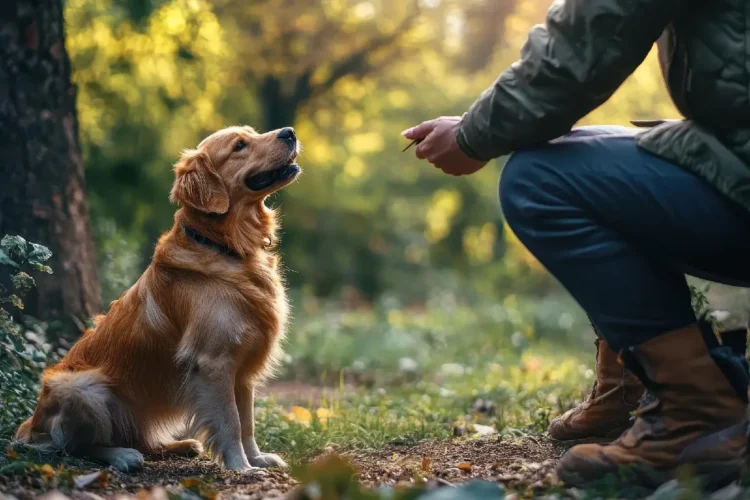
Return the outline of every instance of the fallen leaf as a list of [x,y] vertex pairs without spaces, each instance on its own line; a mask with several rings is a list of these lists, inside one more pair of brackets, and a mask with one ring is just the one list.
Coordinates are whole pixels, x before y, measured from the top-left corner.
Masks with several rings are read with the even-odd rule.
[[490,426],[483,425],[477,424],[473,424],[473,428],[475,435],[480,436],[486,436],[493,435],[497,433],[497,431],[494,427]]
[[18,459],[18,453],[14,450],[9,448],[6,450],[6,454],[9,459],[13,460]]
[[51,479],[54,476],[55,472],[51,465],[47,464],[43,464],[39,469],[39,470],[47,479]]
[[74,484],[76,488],[81,489],[91,486],[98,483],[99,486],[107,488],[108,482],[108,473],[105,471],[99,471],[83,475],[77,476],[74,479]]
[[457,468],[462,471],[466,472],[470,472],[472,470],[472,466],[471,464],[466,462],[464,462],[457,464]]
[[292,406],[286,416],[289,420],[298,422],[304,425],[309,425],[312,419],[312,413],[307,409],[303,407],[297,406]]
[[212,488],[205,485],[199,488],[199,494],[202,499],[207,500],[216,500],[218,497],[218,492]]
[[422,459],[421,470],[425,472],[429,472],[431,468],[432,461],[430,457],[423,455]]
[[182,487],[190,489],[191,488],[195,488],[201,485],[201,480],[197,478],[190,477],[183,479],[180,483]]

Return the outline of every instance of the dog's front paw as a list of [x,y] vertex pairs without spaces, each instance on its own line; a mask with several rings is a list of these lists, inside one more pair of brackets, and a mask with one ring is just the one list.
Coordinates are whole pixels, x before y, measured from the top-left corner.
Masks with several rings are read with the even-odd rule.
[[225,463],[225,469],[238,473],[241,477],[252,478],[263,477],[267,476],[268,472],[263,468],[251,465],[248,462],[243,465],[239,466],[228,466]]
[[108,463],[116,469],[122,472],[133,472],[141,469],[144,463],[144,456],[137,450],[129,448],[113,448],[107,456]]
[[261,453],[255,457],[249,458],[248,459],[251,465],[255,467],[265,468],[274,467],[284,468],[288,468],[288,466],[284,460],[280,457],[278,455],[269,453],[265,454]]

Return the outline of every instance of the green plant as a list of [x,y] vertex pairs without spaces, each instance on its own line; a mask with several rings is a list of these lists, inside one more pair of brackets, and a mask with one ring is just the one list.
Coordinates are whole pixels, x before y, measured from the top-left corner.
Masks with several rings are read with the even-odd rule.
[[711,285],[707,283],[702,286],[689,285],[692,307],[697,317],[709,322],[713,326],[715,331],[721,330],[722,324],[716,317],[711,309],[707,295]]
[[52,254],[45,246],[27,242],[21,236],[5,236],[0,242],[0,440],[7,439],[19,423],[33,411],[38,388],[37,383],[40,374],[46,363],[48,346],[42,336],[31,332],[24,337],[22,327],[2,305],[9,304],[18,312],[24,309],[23,299],[35,286],[35,281],[27,271],[35,271],[52,274],[51,268],[44,264]]

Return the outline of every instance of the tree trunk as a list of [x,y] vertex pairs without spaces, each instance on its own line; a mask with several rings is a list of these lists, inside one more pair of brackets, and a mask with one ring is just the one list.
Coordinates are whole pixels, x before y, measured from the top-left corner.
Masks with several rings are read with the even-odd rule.
[[79,144],[75,102],[75,89],[70,80],[70,63],[64,44],[63,14],[61,0],[0,0],[0,234],[18,234],[30,241],[46,245],[54,252],[49,264],[53,269],[54,275],[37,277],[37,290],[27,298],[26,312],[39,318],[86,317],[96,312],[99,305],[99,290],[86,196],[84,173]]
[[286,95],[283,90],[281,81],[273,77],[268,76],[263,83],[260,90],[260,99],[262,104],[263,116],[263,127],[262,132],[267,132],[285,127],[294,126],[300,104],[296,96],[292,95]]

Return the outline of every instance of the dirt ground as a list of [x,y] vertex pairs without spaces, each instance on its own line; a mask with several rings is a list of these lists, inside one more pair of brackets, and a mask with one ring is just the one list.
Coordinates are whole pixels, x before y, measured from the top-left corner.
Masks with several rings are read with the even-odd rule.
[[[477,478],[499,482],[509,486],[538,488],[555,484],[553,469],[557,459],[565,449],[544,438],[530,438],[515,440],[493,437],[476,440],[454,440],[422,443],[405,446],[391,446],[376,452],[355,451],[342,453],[359,471],[359,478],[363,483],[374,486],[408,484],[419,476],[441,485],[449,485]],[[167,499],[166,493],[187,486],[206,497],[253,499],[283,497],[298,485],[291,475],[282,471],[262,471],[256,474],[245,475],[224,471],[206,459],[191,459],[148,460],[140,472],[132,474],[109,473],[105,480],[97,480],[86,486],[66,491],[68,497],[89,500],[95,500],[99,497],[114,498],[123,495],[136,495],[141,499],[150,497]],[[23,500],[45,493],[45,483],[41,479],[26,475],[0,478],[0,491]]]
[[359,470],[359,480],[372,485],[392,485],[413,479],[415,472],[423,476],[440,478],[444,482],[455,483],[477,478],[495,481],[512,486],[526,485],[533,487],[550,486],[556,483],[553,471],[557,460],[566,448],[543,437],[518,439],[492,437],[473,440],[453,440],[421,443],[414,446],[391,446],[376,453],[350,452],[343,455],[352,461]]

